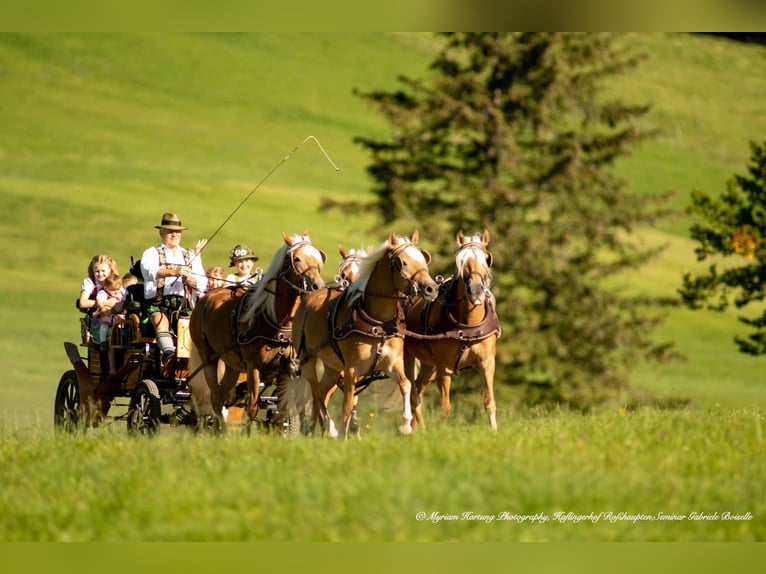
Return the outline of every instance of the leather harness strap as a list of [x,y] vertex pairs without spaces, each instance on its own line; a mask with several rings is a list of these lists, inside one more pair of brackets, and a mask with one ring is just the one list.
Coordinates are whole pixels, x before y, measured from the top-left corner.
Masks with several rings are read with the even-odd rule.
[[237,298],[231,314],[231,331],[237,341],[240,345],[245,345],[250,343],[257,339],[262,339],[271,343],[276,346],[287,347],[292,344],[292,329],[281,327],[272,322],[263,308],[258,308],[255,315],[249,323],[246,330],[239,330],[241,312],[247,298],[253,296],[256,290],[250,288],[244,295]]

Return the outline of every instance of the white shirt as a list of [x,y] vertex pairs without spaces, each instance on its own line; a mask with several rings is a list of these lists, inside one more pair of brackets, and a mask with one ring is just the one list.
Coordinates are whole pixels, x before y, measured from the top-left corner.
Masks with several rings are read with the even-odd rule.
[[81,292],[86,290],[89,296],[98,288],[100,288],[100,284],[96,281],[89,277],[85,277],[83,281],[81,288]]
[[[184,253],[186,249],[179,246],[174,253],[162,245],[146,249],[142,255],[141,262],[141,267],[144,280],[144,294],[147,299],[155,298],[157,291],[157,274],[160,268],[159,255],[159,249],[164,249],[166,256],[166,264],[185,265]],[[205,292],[207,285],[207,280],[200,256],[195,255],[193,251],[189,251],[192,273],[197,282],[196,290],[200,293]],[[184,295],[184,286],[182,277],[166,277],[162,295]]]
[[258,281],[258,274],[246,278],[240,276],[236,274],[229,274],[226,278],[226,285],[230,286],[233,285],[240,285],[244,287],[255,285]]

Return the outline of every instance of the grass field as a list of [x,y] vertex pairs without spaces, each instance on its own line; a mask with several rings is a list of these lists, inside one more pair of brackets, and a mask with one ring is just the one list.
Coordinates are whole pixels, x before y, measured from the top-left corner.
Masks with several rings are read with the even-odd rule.
[[[230,34],[0,35],[0,372],[1,527],[0,540],[495,540],[765,540],[764,473],[762,426],[766,405],[766,384],[760,374],[761,359],[740,355],[731,339],[742,329],[735,314],[674,310],[656,337],[675,341],[686,362],[638,366],[631,381],[638,388],[694,401],[689,409],[621,411],[614,405],[588,416],[527,412],[513,407],[514,389],[498,388],[500,433],[490,437],[475,399],[455,398],[455,420],[409,439],[394,436],[391,416],[368,399],[365,440],[342,445],[319,440],[282,441],[271,437],[242,437],[235,431],[220,439],[164,431],[156,441],[131,441],[115,426],[71,438],[51,433],[55,386],[68,365],[62,343],[80,337],[74,302],[91,256],[100,251],[115,256],[122,270],[158,237],[154,228],[164,211],[180,212],[186,225],[185,246],[212,234],[271,170],[277,168],[212,240],[204,253],[204,264],[224,263],[234,243],[248,242],[266,265],[286,234],[305,231],[330,255],[325,275],[330,280],[339,260],[335,246],[357,247],[382,241],[386,235],[367,212],[354,217],[316,211],[322,195],[366,199],[370,189],[364,152],[352,143],[353,137],[385,134],[386,125],[351,91],[395,87],[397,75],[424,76],[435,44],[423,34]],[[766,50],[705,36],[632,33],[624,40],[650,57],[640,68],[610,85],[609,92],[635,103],[652,103],[647,121],[665,132],[615,167],[636,191],[676,190],[677,218],[642,232],[636,239],[669,247],[653,265],[623,280],[626,290],[673,296],[684,270],[696,267],[684,209],[691,189],[722,190],[727,177],[744,171],[750,142],[765,135]],[[556,513],[720,513],[715,520],[556,522]],[[547,513],[547,524],[467,520],[417,521],[416,512],[458,514]],[[337,173],[310,139],[284,161],[310,134],[317,138],[342,170]],[[722,520],[722,512],[751,513],[753,520]],[[114,494],[101,495],[101,483],[111,484]]]
[[766,536],[764,409],[709,409],[670,412],[648,411],[582,416],[565,413],[504,415],[497,435],[481,424],[435,425],[429,432],[410,437],[396,437],[391,419],[380,414],[361,439],[342,443],[318,439],[247,436],[233,425],[226,437],[195,436],[184,429],[167,428],[155,439],[130,439],[120,426],[78,436],[5,432],[0,454],[7,463],[0,470],[0,512],[14,520],[1,522],[0,541],[334,541],[357,542],[496,541],[763,541]]

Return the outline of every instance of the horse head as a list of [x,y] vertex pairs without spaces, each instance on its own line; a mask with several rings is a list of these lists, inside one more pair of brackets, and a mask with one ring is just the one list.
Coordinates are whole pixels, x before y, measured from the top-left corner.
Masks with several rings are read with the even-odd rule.
[[414,230],[409,239],[397,237],[395,233],[391,232],[388,247],[389,267],[399,272],[394,274],[394,278],[400,291],[407,292],[411,288],[416,292],[421,292],[424,299],[428,301],[434,301],[438,294],[438,285],[429,275],[428,264],[431,260],[431,255],[426,251],[421,249],[416,246],[419,236],[418,230]]
[[302,235],[289,236],[283,233],[283,238],[287,246],[284,259],[282,277],[301,291],[315,291],[324,287],[325,283],[321,275],[327,255],[312,244],[307,231]]
[[361,265],[362,261],[370,252],[370,247],[365,250],[361,249],[354,249],[346,250],[342,245],[338,245],[338,249],[342,259],[338,269],[338,273],[335,278],[337,283],[345,285],[349,285],[357,280],[361,273]]
[[492,254],[486,248],[489,241],[489,233],[486,228],[481,235],[465,236],[461,230],[457,235],[458,250],[455,257],[458,274],[465,284],[467,298],[475,305],[483,304],[490,291],[491,277]]

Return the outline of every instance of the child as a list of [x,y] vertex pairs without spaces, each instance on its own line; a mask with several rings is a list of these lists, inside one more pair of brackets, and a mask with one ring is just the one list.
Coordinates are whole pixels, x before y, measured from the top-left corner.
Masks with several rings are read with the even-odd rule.
[[210,265],[206,270],[206,274],[208,281],[207,292],[224,286],[224,281],[225,273],[224,268],[220,265]]
[[88,267],[88,276],[83,281],[80,296],[77,305],[80,310],[84,312],[96,312],[96,295],[101,286],[102,282],[111,274],[117,275],[117,266],[113,259],[106,255],[100,254],[93,257]]
[[[125,291],[120,276],[112,273],[103,280],[101,287],[96,296],[96,311],[93,315],[93,322],[91,328],[91,335],[95,343],[103,345],[108,344],[112,324],[115,316],[124,317],[122,308]],[[113,349],[109,346],[109,374],[116,372],[116,363]]]
[[226,277],[226,281],[229,286],[241,286],[246,289],[253,285],[255,285],[260,278],[262,271],[258,268],[254,269],[254,264],[258,259],[251,248],[243,244],[238,244],[230,251],[230,263],[229,267],[237,267],[237,274],[230,274]]

